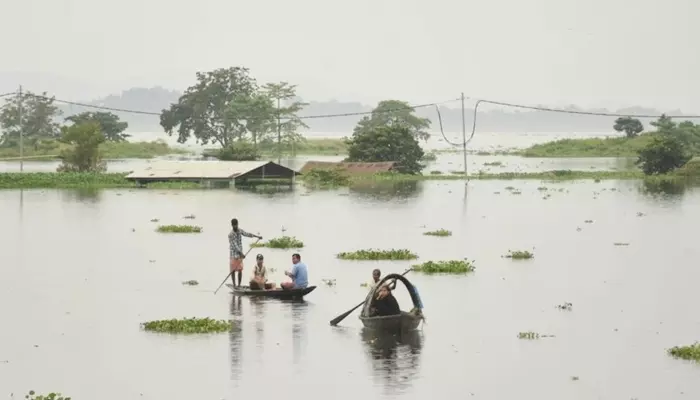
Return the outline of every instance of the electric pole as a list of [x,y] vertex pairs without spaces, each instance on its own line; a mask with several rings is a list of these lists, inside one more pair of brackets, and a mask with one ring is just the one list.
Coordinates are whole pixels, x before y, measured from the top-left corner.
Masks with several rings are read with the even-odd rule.
[[18,110],[18,116],[19,138],[19,144],[20,166],[20,172],[23,172],[23,135],[22,112],[22,105],[23,101],[22,96],[22,87],[20,84],[18,94],[19,101]]
[[467,162],[467,151],[466,144],[467,146],[466,133],[465,108],[464,102],[465,100],[464,93],[461,93],[461,106],[462,122],[463,144],[463,153],[464,171],[465,179],[468,180],[467,173],[468,173]]

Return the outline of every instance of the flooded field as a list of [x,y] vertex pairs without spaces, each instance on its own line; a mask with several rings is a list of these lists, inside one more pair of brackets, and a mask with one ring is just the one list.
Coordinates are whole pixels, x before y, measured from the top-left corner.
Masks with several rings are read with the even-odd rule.
[[[457,181],[425,181],[401,186],[400,194],[389,188],[309,192],[300,187],[293,192],[269,194],[229,190],[213,191],[108,190],[83,192],[66,190],[0,190],[0,310],[4,323],[0,333],[0,396],[23,396],[28,390],[59,391],[76,399],[220,399],[324,396],[336,399],[373,399],[451,397],[482,399],[688,399],[700,397],[699,365],[670,358],[665,349],[698,341],[700,321],[692,307],[700,302],[697,233],[700,216],[700,190],[691,188],[675,196],[644,193],[638,182],[554,183],[531,181],[472,181],[468,187]],[[363,300],[373,267],[386,272],[403,272],[411,262],[338,261],[335,253],[366,248],[407,248],[419,254],[421,260],[475,259],[477,271],[465,276],[406,275],[420,289],[428,322],[420,332],[397,341],[365,335],[355,313],[333,329],[327,322]],[[318,288],[301,304],[233,298],[226,289],[212,293],[227,273],[229,219],[238,216],[242,228],[269,238],[288,234],[305,242],[301,253]],[[142,332],[138,326],[143,321],[194,316],[236,320],[236,328],[229,334],[183,337]],[[266,257],[272,280],[281,281],[293,251],[259,249]],[[194,224],[204,227],[201,234],[168,235],[156,233],[155,217],[163,224]],[[510,250],[532,250],[535,259],[518,261],[500,257]],[[422,232],[442,228],[452,230],[452,237],[427,237]],[[521,341],[517,333],[528,331],[555,336]],[[400,285],[398,299],[404,309],[411,306]],[[182,286],[181,281],[198,279],[199,287]],[[336,278],[336,287],[324,286],[322,278]],[[570,312],[555,306],[572,302]]]

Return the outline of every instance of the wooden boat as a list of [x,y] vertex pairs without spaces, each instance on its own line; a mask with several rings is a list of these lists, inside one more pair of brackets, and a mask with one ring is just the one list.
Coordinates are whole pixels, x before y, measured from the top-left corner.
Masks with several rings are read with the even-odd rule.
[[[365,304],[359,317],[365,328],[378,331],[399,332],[411,331],[417,329],[420,324],[424,319],[422,312],[423,306],[416,288],[412,283],[402,275],[396,274],[389,274],[382,279],[370,292],[365,300]],[[400,280],[408,290],[412,300],[414,307],[411,312],[406,312],[402,311],[400,314],[387,316],[371,316],[370,311],[373,301],[376,297],[376,293],[381,286],[386,282],[393,279]]]
[[252,296],[273,298],[287,300],[294,300],[303,299],[303,297],[315,290],[316,286],[312,286],[302,289],[296,289],[284,290],[279,288],[267,290],[253,290],[248,286],[235,287],[231,284],[227,282],[226,286],[232,289],[233,294],[239,296]]

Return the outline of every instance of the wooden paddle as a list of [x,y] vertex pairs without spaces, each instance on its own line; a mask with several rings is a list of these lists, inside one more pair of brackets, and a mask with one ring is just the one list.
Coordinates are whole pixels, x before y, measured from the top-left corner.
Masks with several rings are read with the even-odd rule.
[[[365,304],[365,301],[362,302],[348,311],[342,314],[330,321],[330,326],[335,326],[343,320],[358,308],[364,304]],[[404,276],[413,269],[408,269],[401,275]],[[392,280],[395,284],[396,279]]]
[[[226,282],[231,276],[233,272],[234,271],[230,271],[228,275],[226,277],[222,282],[218,288],[214,291],[214,294],[216,294],[219,290]],[[251,250],[252,250],[253,246],[251,246],[248,251],[244,254],[243,259],[245,259],[245,258]],[[254,243],[255,244],[259,242],[260,240],[261,239],[257,239]]]

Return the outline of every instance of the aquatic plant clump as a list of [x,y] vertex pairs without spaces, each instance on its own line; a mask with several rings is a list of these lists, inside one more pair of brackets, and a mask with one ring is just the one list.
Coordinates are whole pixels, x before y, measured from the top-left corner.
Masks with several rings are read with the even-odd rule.
[[184,225],[162,225],[157,228],[157,232],[166,233],[202,233],[202,228],[198,226]]
[[251,247],[263,247],[279,249],[296,249],[304,247],[304,243],[294,237],[286,236],[282,236],[282,237],[270,239],[269,241],[265,242],[260,242],[251,244]]
[[413,265],[412,268],[415,271],[422,272],[428,274],[462,274],[472,272],[476,269],[472,261],[464,260],[452,260],[450,261],[429,261],[421,264]]
[[430,236],[446,237],[452,235],[452,232],[448,230],[443,229],[439,229],[439,230],[424,232],[423,235]]
[[196,334],[209,333],[219,333],[231,330],[231,322],[223,320],[216,320],[209,318],[186,318],[184,319],[158,320],[143,323],[142,328],[147,331],[166,333]]
[[184,285],[191,286],[195,286],[199,284],[199,282],[195,280],[189,280],[187,281],[183,281],[182,284]]
[[690,360],[700,362],[700,341],[688,346],[676,346],[671,348],[667,350],[668,354],[674,357],[686,360]]
[[530,259],[534,257],[534,254],[528,251],[513,251],[509,250],[507,254],[502,257],[506,258],[510,258],[515,260],[519,260]]
[[71,398],[62,396],[60,393],[50,393],[46,395],[37,395],[35,391],[31,390],[31,392],[30,390],[26,396],[25,394],[25,399],[30,400],[71,400]]
[[394,249],[388,250],[368,249],[366,250],[359,250],[351,252],[342,252],[337,254],[337,258],[345,260],[410,260],[417,259],[418,256],[407,249]]

